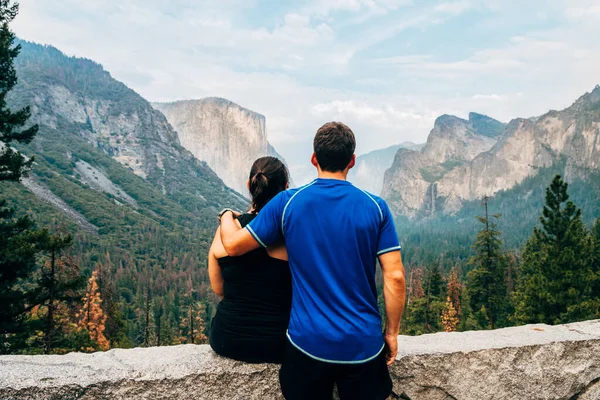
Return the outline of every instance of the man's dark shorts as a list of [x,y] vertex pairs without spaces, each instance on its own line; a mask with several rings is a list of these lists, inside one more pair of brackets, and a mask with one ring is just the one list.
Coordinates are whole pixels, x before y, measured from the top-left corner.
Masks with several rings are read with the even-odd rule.
[[316,360],[304,354],[288,341],[283,364],[279,374],[281,387],[284,397],[288,400],[331,400],[334,384],[337,384],[340,400],[385,400],[392,392],[392,383],[383,352],[376,359],[360,364],[338,364],[328,363]]

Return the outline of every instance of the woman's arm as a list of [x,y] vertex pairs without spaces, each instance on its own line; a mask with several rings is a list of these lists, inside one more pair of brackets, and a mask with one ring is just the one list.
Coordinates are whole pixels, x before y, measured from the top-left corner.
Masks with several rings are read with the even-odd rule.
[[273,246],[268,247],[267,250],[268,255],[273,258],[285,261],[288,261],[288,257],[287,250],[284,243],[279,245]]
[[218,263],[218,256],[225,256],[220,253],[224,253],[224,251],[220,236],[220,228],[218,228],[214,237],[213,242],[209,251],[208,258],[208,267],[209,277],[212,289],[214,293],[223,298],[223,279],[220,267]]

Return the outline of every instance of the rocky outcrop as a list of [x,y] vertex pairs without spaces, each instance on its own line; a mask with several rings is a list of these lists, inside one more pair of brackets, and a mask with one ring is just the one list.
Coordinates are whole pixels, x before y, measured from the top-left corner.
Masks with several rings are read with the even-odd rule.
[[[457,333],[440,333],[415,337],[399,336],[400,353],[391,369],[394,385],[394,398],[418,400],[523,400],[597,400],[600,396],[600,320],[559,326],[533,325],[489,331]],[[183,345],[168,347],[109,351],[105,353],[83,354],[73,353],[60,356],[0,356],[0,398],[7,399],[255,399],[281,399],[277,375],[278,366],[246,364],[219,357],[206,346]]]
[[[589,170],[597,170],[600,166],[600,85],[594,91],[583,96],[570,107],[561,111],[552,111],[536,119],[516,119],[510,122],[502,138],[490,151],[480,154],[471,162],[457,168],[446,175],[438,184],[439,196],[447,198],[455,198],[459,201],[472,200],[492,195],[501,190],[509,189],[529,176],[535,175],[540,168],[561,165],[568,180],[576,177],[585,179]],[[452,211],[458,208],[454,205],[449,205],[448,210]]]
[[206,162],[228,186],[243,194],[247,194],[246,182],[251,165],[259,157],[278,154],[268,142],[266,128],[266,120],[264,116],[244,108],[230,101],[220,98],[206,98],[198,100],[187,100],[168,103],[153,103],[154,107],[163,113],[176,131],[180,142],[188,150],[198,159]]
[[384,174],[382,195],[388,202],[393,212],[398,215],[405,215],[410,217],[423,216],[429,216],[435,213],[441,206],[437,200],[437,182],[447,173],[457,167],[467,163],[483,152],[490,150],[497,142],[500,134],[504,128],[504,124],[481,114],[469,113],[469,121],[450,115],[444,115],[436,119],[434,126],[428,137],[427,143],[420,151],[401,149],[397,152],[391,167]]
[[392,165],[396,154],[399,149],[404,149],[419,150],[425,145],[421,144],[415,144],[411,142],[405,142],[398,145],[391,146],[384,149],[377,150],[361,155],[357,157],[355,167],[351,169],[347,179],[360,188],[376,195],[380,195],[383,184],[385,171]]
[[[570,107],[561,111],[552,111],[538,118],[512,120],[497,140],[498,124],[471,113],[469,126],[457,118],[445,116],[439,118],[429,137],[427,144],[420,154],[408,157],[406,153],[398,153],[392,166],[386,173],[383,194],[396,214],[412,217],[431,215],[431,210],[449,213],[457,212],[465,201],[476,200],[513,187],[528,177],[536,175],[540,168],[555,167],[562,171],[568,180],[575,178],[586,178],[590,170],[597,170],[600,166],[600,87],[596,87],[592,92],[584,95]],[[404,186],[407,181],[419,181],[410,187]]]
[[471,119],[477,116],[476,121],[480,121],[482,116],[497,123],[502,124],[490,118],[471,112],[469,121],[450,115],[444,115],[436,119],[433,130],[430,133],[426,144],[421,151],[424,156],[437,163],[469,161],[479,154],[490,149],[497,141],[498,134],[490,136],[487,132],[478,131],[479,125],[472,123]]

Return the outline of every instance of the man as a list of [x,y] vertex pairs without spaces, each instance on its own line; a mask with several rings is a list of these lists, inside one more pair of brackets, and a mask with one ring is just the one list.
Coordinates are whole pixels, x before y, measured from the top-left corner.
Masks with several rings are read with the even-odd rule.
[[[385,399],[391,394],[392,385],[388,370],[397,355],[397,340],[405,298],[405,282],[399,242],[389,208],[383,200],[355,187],[346,180],[348,172],[355,164],[355,137],[350,128],[340,122],[331,122],[322,126],[315,136],[312,163],[318,170],[318,178],[308,185],[281,193],[272,200],[245,229],[240,229],[235,222],[233,212],[223,212],[221,219],[221,238],[226,251],[231,256],[241,255],[261,246],[271,246],[285,241],[292,275],[293,298],[288,333],[288,345],[280,374],[281,389],[286,399],[316,400],[332,398],[333,386],[337,383],[340,399]],[[382,334],[375,279],[377,257],[383,272],[386,315],[385,328]]]

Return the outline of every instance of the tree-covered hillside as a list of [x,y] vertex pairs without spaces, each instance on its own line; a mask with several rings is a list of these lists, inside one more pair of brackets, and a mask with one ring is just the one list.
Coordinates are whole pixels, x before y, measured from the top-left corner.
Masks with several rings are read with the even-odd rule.
[[[49,227],[74,234],[74,244],[68,253],[86,277],[97,270],[108,317],[106,334],[113,346],[124,346],[178,343],[201,340],[202,321],[209,321],[216,300],[209,290],[205,257],[216,226],[218,209],[227,206],[244,208],[245,200],[224,185],[206,164],[197,160],[179,145],[177,137],[162,115],[153,109],[149,103],[123,84],[115,80],[99,65],[89,60],[67,57],[54,48],[19,41],[23,49],[15,62],[20,83],[10,92],[9,105],[14,109],[30,104],[33,116],[29,122],[39,124],[38,136],[29,144],[14,144],[24,155],[35,158],[30,177],[22,183],[7,183],[0,186],[0,198],[5,199],[18,215],[29,214],[38,228]],[[148,338],[148,323],[164,331],[155,338]],[[189,333],[190,311],[196,323],[195,333]]]
[[[472,201],[464,204],[460,211],[454,215],[440,214],[428,219],[412,220],[402,217],[396,217],[396,223],[399,235],[403,242],[403,258],[408,265],[425,265],[441,261],[449,269],[457,262],[461,262],[469,258],[472,253],[471,247],[479,228],[475,217],[482,214],[482,201]],[[544,191],[555,174],[564,174],[564,166],[558,165],[552,168],[540,169],[537,175],[528,178],[510,190],[502,191],[491,197],[488,202],[491,212],[503,215],[497,226],[503,235],[504,246],[508,250],[517,250],[522,246],[531,233],[534,226],[538,223],[539,211],[544,203]],[[569,189],[572,200],[581,208],[584,223],[590,227],[600,215],[600,171],[589,171],[586,179],[575,178],[571,180]]]

